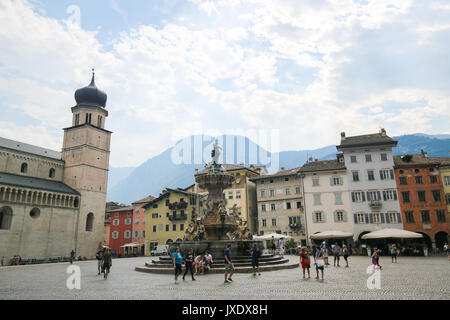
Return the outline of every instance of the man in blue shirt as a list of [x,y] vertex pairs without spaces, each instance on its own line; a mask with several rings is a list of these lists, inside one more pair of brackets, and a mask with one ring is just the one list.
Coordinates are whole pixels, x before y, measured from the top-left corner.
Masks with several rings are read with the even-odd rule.
[[256,243],[254,243],[251,250],[250,251],[252,258],[252,264],[253,272],[253,276],[256,276],[256,272],[258,272],[258,275],[261,275],[261,270],[259,264],[259,260],[261,253],[260,249],[258,248]]
[[175,272],[175,282],[177,281],[178,277],[182,272],[182,256],[179,248],[176,248],[175,251],[172,256],[172,259]]
[[[231,251],[231,244],[228,244],[226,249],[224,250],[225,266],[225,279],[224,283],[232,282],[232,276],[234,272],[234,267],[232,263],[231,256],[232,252]],[[227,278],[228,274],[230,274],[228,278],[227,280]]]

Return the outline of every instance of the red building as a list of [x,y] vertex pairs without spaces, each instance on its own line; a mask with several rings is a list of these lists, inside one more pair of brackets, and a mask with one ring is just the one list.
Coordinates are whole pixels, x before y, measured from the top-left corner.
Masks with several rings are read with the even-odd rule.
[[133,220],[133,214],[134,206],[128,206],[126,207],[112,209],[107,212],[110,216],[110,227],[109,246],[116,255],[125,255],[133,253],[131,247],[121,247],[127,244],[132,244]]
[[422,151],[423,154],[399,156],[394,157],[395,170],[395,174],[399,196],[400,207],[402,212],[404,229],[423,234],[426,242],[430,248],[442,248],[447,239],[450,230],[450,226],[447,207],[446,205],[444,189],[439,170],[443,158],[439,158],[427,157],[426,153]]
[[133,209],[133,225],[132,238],[132,242],[137,245],[133,251],[136,254],[141,255],[145,255],[145,211],[142,207],[146,204],[155,199],[156,198],[151,195],[147,197],[132,203]]

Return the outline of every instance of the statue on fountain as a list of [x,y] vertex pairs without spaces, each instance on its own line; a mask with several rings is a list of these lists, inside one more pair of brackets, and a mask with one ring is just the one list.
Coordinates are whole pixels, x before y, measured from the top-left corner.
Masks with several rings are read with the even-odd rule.
[[211,154],[212,160],[205,167],[209,169],[209,173],[215,173],[222,172],[224,171],[223,167],[219,164],[219,158],[221,154],[222,149],[223,148],[218,145],[218,138],[216,138],[214,143],[213,146],[213,151],[212,149]]

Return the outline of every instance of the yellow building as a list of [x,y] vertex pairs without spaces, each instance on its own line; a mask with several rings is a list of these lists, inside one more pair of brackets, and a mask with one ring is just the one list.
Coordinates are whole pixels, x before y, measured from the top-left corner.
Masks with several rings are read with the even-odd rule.
[[163,245],[182,240],[185,234],[186,229],[193,218],[194,214],[198,216],[199,210],[202,204],[201,195],[179,189],[172,189],[168,188],[162,192],[160,196],[149,202],[142,207],[145,211],[146,218],[145,231],[145,255],[150,255],[150,251],[154,249],[157,245]]
[[[224,190],[224,194],[226,201],[226,208],[229,213],[235,204],[236,205],[238,214],[241,216],[243,221],[247,221],[247,225],[252,233],[256,234],[258,225],[256,193],[256,188],[255,183],[249,180],[260,176],[260,175],[268,173],[265,167],[256,167],[252,165],[249,168],[241,165],[223,164],[226,173],[234,176],[235,178],[232,187]],[[200,189],[196,184],[186,189],[199,194],[207,195],[207,191]],[[195,172],[195,176],[202,175],[207,173],[207,169]]]

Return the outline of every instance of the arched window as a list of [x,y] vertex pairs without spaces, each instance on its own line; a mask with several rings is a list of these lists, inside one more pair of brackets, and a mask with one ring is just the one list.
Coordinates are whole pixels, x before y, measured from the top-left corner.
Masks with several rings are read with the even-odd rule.
[[173,241],[172,239],[168,239],[166,242],[166,244],[170,244],[174,242]]
[[74,203],[74,207],[77,208],[78,208],[79,204],[79,199],[77,198],[75,198]]
[[93,229],[94,215],[93,213],[89,213],[87,216],[86,221],[86,231],[91,232],[92,232]]
[[54,178],[55,176],[55,169],[53,168],[52,167],[49,171],[49,176],[50,178]]
[[0,208],[0,230],[9,230],[11,226],[12,220],[13,212],[11,208],[6,206],[7,207],[4,207]]
[[28,166],[27,163],[22,163],[21,168],[21,173],[27,173]]

